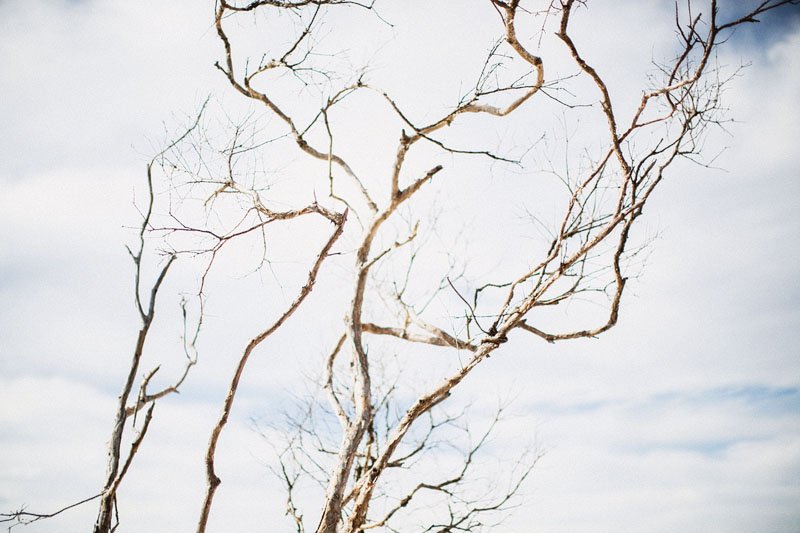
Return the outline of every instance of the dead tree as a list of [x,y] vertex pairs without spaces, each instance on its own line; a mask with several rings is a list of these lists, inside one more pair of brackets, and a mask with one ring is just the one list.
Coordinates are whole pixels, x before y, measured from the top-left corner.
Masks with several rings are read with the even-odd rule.
[[[379,25],[385,24],[380,3],[355,0],[216,0],[214,24],[223,55],[215,65],[235,92],[273,120],[287,160],[306,174],[288,196],[278,197],[252,168],[243,170],[242,159],[256,155],[268,141],[257,140],[249,121],[229,121],[230,139],[207,159],[202,147],[210,142],[195,125],[147,166],[149,196],[137,245],[131,252],[136,269],[136,304],[143,323],[120,398],[109,448],[109,463],[95,533],[112,532],[116,493],[152,420],[155,401],[177,390],[197,358],[188,355],[186,370],[172,386],[155,393],[147,389],[156,367],[136,384],[142,350],[155,314],[158,290],[177,257],[201,262],[198,296],[201,310],[207,275],[232,241],[262,240],[264,261],[269,257],[269,229],[301,220],[310,222],[319,237],[301,242],[310,257],[291,301],[242,346],[205,453],[207,487],[199,512],[198,533],[206,532],[217,491],[224,487],[217,463],[217,450],[250,362],[325,283],[328,264],[348,272],[349,298],[334,314],[345,317],[320,371],[319,393],[307,405],[306,415],[293,419],[274,470],[287,489],[286,511],[297,532],[354,533],[372,530],[403,531],[403,519],[419,502],[439,502],[423,528],[427,531],[478,531],[487,524],[483,517],[504,512],[535,464],[535,455],[521,462],[502,491],[477,496],[460,492],[488,435],[471,438],[462,414],[447,413],[447,400],[467,377],[508,342],[524,343],[537,338],[548,343],[599,336],[617,324],[632,260],[643,244],[633,234],[649,200],[677,161],[699,159],[707,130],[723,121],[720,91],[726,81],[714,55],[735,28],[793,0],[765,0],[747,12],[722,20],[715,0],[700,8],[693,2],[675,4],[676,49],[671,59],[663,59],[635,101],[616,96],[601,67],[592,63],[584,52],[592,45],[571,32],[574,19],[590,16],[590,2],[578,0],[484,0],[494,11],[498,39],[483,57],[475,58],[475,75],[462,97],[434,117],[411,110],[390,89],[372,84],[366,70],[343,76],[316,47],[327,16],[340,10],[365,13]],[[458,188],[457,176],[448,175],[448,160],[470,158],[553,174],[563,185],[559,211],[542,246],[528,249],[517,272],[477,278],[459,270],[471,257],[459,256],[444,269],[417,274],[432,247],[425,238],[433,231],[426,191]],[[507,121],[525,116],[534,130],[542,119],[531,111],[535,100],[556,102],[564,116],[578,115],[601,125],[589,146],[564,148],[565,159],[580,158],[572,167],[524,157],[530,147],[496,145],[486,138],[461,139],[453,131],[473,120]],[[391,342],[399,359],[424,344],[453,358],[436,383],[409,399],[408,391],[399,395],[391,378],[375,382],[382,341]],[[361,169],[372,156],[338,143],[359,122],[340,110],[356,97],[382,108],[381,127],[398,138],[380,176]],[[413,469],[424,456],[437,453],[436,442],[449,441],[454,428],[467,436],[459,469],[439,477]],[[551,330],[547,313],[585,297],[605,305],[591,326]],[[168,254],[148,290],[140,275],[147,231],[163,238]],[[554,40],[570,59],[572,75],[549,80],[544,49]],[[156,163],[169,175],[165,208],[154,221],[153,168]],[[324,487],[321,501],[301,502],[295,487],[306,479]],[[121,451],[125,430],[147,408],[127,456]],[[238,35],[256,27],[274,48],[253,50],[254,42]],[[438,298],[457,310],[445,320],[429,304]],[[398,471],[412,472],[410,484],[392,484]],[[175,148],[185,141],[196,147],[189,155]],[[184,209],[188,199],[201,201],[200,209]],[[338,427],[322,428],[321,419],[333,420]]]
[[[462,380],[519,331],[550,342],[599,336],[617,323],[626,282],[625,263],[637,249],[630,235],[650,199],[674,162],[699,156],[706,129],[720,122],[720,76],[714,53],[735,26],[756,21],[760,14],[790,2],[769,0],[730,20],[720,20],[715,0],[700,12],[690,3],[686,11],[677,5],[675,22],[680,42],[673,60],[662,63],[652,85],[634,102],[618,102],[603,75],[583,54],[588,44],[572,37],[571,23],[588,3],[572,0],[541,4],[516,0],[491,0],[503,37],[489,53],[471,91],[433,121],[415,118],[391,93],[359,76],[326,92],[323,105],[310,119],[274,88],[280,76],[294,76],[300,84],[314,84],[315,75],[331,78],[314,55],[314,38],[323,17],[333,9],[372,10],[380,19],[380,5],[348,0],[287,1],[261,0],[243,3],[218,0],[215,23],[224,54],[217,66],[235,91],[267,110],[280,121],[299,153],[322,164],[329,184],[327,198],[319,201],[331,206],[330,219],[339,231],[358,233],[352,255],[353,282],[342,333],[326,362],[323,385],[340,426],[340,440],[331,453],[336,456],[324,476],[326,487],[317,533],[357,532],[386,527],[393,516],[425,490],[442,490],[442,486],[420,484],[398,500],[400,504],[381,517],[370,514],[383,478],[404,459],[398,451],[414,425],[449,397]],[[602,148],[576,172],[558,172],[569,193],[547,246],[527,261],[530,267],[511,277],[459,283],[446,276],[430,290],[461,301],[463,322],[459,328],[438,324],[404,293],[408,280],[388,280],[375,273],[384,261],[398,261],[405,248],[410,269],[416,256],[420,214],[414,214],[414,201],[435,179],[449,186],[446,166],[434,163],[412,175],[407,163],[426,147],[457,156],[480,156],[511,163],[514,158],[479,147],[461,148],[447,138],[453,125],[479,115],[501,120],[526,112],[531,100],[551,96],[562,86],[585,91],[564,104],[565,113],[576,110],[605,122],[604,133],[595,141]],[[463,360],[440,383],[403,406],[402,413],[379,438],[373,429],[385,397],[376,396],[367,336],[390,336],[410,344],[424,343],[465,355]],[[336,151],[336,134],[340,131],[336,113],[343,101],[363,92],[378,95],[395,117],[398,136],[394,160],[387,163],[387,180],[362,175],[357,165]],[[230,387],[221,417],[213,433],[206,458],[208,487],[197,532],[204,532],[219,482],[215,468],[215,446],[228,416],[244,366],[256,345],[264,341],[308,294],[339,233],[334,233],[313,264],[307,284],[283,316],[247,345]],[[607,296],[606,315],[592,327],[550,331],[538,323],[543,311],[591,293]],[[247,20],[258,20],[268,33],[271,17],[284,15],[297,21],[296,37],[280,50],[262,50],[261,58],[240,49],[234,32]],[[574,80],[546,80],[546,58],[533,51],[530,36],[518,34],[521,17],[542,20],[542,39],[549,39],[551,30],[569,53],[575,70]],[[406,209],[412,214],[408,234],[387,241],[388,227]],[[282,470],[290,493],[288,507],[299,532],[307,527],[290,494],[295,480]],[[386,324],[372,319],[378,300],[390,307]],[[498,73],[501,65],[527,69],[511,80]],[[336,363],[341,356],[349,359],[350,375],[337,374]],[[473,530],[453,521],[431,530]],[[234,182],[220,185],[224,190],[242,192]]]
[[[157,391],[151,391],[148,387],[152,379],[159,370],[159,366],[149,370],[135,388],[147,338],[156,316],[156,304],[160,289],[178,255],[174,253],[166,253],[153,281],[147,286],[143,280],[144,260],[149,257],[157,258],[158,254],[151,251],[147,256],[145,234],[152,230],[152,218],[155,205],[154,170],[170,152],[180,145],[198,127],[205,108],[204,104],[192,125],[152,159],[146,166],[147,197],[138,234],[137,244],[128,250],[134,265],[134,299],[141,321],[141,325],[130,362],[126,379],[118,399],[118,405],[108,449],[107,479],[99,496],[100,506],[94,530],[97,533],[111,531],[115,515],[117,492],[135,457],[146,435],[152,419],[156,401],[172,393],[176,393],[197,361],[194,345],[200,326],[199,319],[193,335],[187,332],[186,314],[184,306],[183,338],[186,361],[183,371],[172,384]],[[121,448],[128,422],[135,433],[126,456]],[[137,414],[147,408],[140,428],[135,427]],[[137,388],[138,392],[133,400],[130,395]]]

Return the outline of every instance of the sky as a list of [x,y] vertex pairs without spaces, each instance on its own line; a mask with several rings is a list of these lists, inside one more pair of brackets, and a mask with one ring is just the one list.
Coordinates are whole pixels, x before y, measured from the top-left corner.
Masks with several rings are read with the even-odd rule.
[[[470,377],[458,393],[480,422],[498,401],[511,401],[491,448],[501,461],[530,445],[542,453],[515,512],[495,531],[704,531],[800,531],[800,302],[800,227],[797,140],[800,136],[800,20],[795,6],[757,29],[741,28],[719,53],[722,65],[748,65],[728,86],[723,98],[734,120],[708,139],[707,153],[716,155],[710,167],[678,166],[645,212],[643,235],[652,239],[641,275],[628,287],[618,327],[599,338],[553,345],[517,336]],[[139,325],[131,297],[133,269],[123,245],[133,239],[146,162],[210,94],[212,110],[245,111],[212,64],[221,54],[212,23],[212,4],[190,0],[129,2],[8,0],[0,3],[0,52],[6,63],[0,74],[0,363],[0,513],[25,505],[33,512],[48,512],[94,494],[101,485],[115,402]],[[230,339],[230,331],[250,331],[288,295],[272,281],[288,271],[296,258],[278,245],[275,271],[246,277],[237,255],[224,265],[201,348],[201,359],[179,395],[158,402],[155,423],[120,497],[121,531],[189,531],[194,528],[204,486],[202,455],[238,350],[244,341]],[[255,359],[220,451],[221,487],[211,523],[211,531],[290,531],[280,490],[267,467],[274,451],[252,420],[272,421],[315,370],[335,322],[321,299],[276,338],[268,356]],[[473,26],[481,18],[451,2],[388,4],[383,14],[399,28],[424,10],[425,16],[408,30],[375,30],[381,47],[349,53],[354,64],[370,61],[369,79],[401,85],[406,104],[418,114],[434,113],[459,92],[458,80],[440,77],[472,51],[481,52],[498,29]],[[620,98],[635,97],[650,60],[672,46],[670,2],[633,2],[593,7],[592,17],[576,19],[576,36],[594,40],[589,53],[604,68]],[[494,169],[489,177],[463,170],[469,163],[448,161],[468,178],[454,198],[439,197],[442,225],[460,219],[471,236],[491,238],[493,209],[516,215],[502,230],[527,240],[523,206],[514,203],[527,185]],[[193,269],[181,267],[164,292],[164,325],[155,329],[146,365],[162,363],[165,377],[180,369],[177,295],[192,281]],[[346,148],[369,169],[380,161],[381,117],[355,133]],[[469,272],[487,271],[515,261],[520,240],[494,239],[491,247],[479,249]],[[84,531],[93,523],[96,507],[91,503],[21,531]],[[357,17],[329,21],[349,28],[362,22]],[[523,142],[514,133],[496,132],[499,141]],[[452,44],[466,32],[472,39],[461,48]],[[558,130],[556,122],[533,125],[543,131]],[[392,39],[419,45],[391,48]],[[486,182],[492,192],[476,201]],[[430,353],[410,354],[418,364]],[[411,65],[392,67],[404,55]],[[293,184],[276,178],[276,190]],[[276,235],[277,244],[294,238]]]

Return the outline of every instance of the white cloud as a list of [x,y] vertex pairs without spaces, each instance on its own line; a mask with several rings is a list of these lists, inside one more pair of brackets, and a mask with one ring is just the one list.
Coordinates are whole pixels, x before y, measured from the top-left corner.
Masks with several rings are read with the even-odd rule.
[[[800,371],[795,343],[798,324],[798,160],[799,31],[794,30],[762,52],[741,78],[733,81],[727,99],[740,123],[729,125],[732,137],[716,136],[712,145],[731,145],[717,162],[727,173],[689,167],[673,175],[647,213],[651,230],[661,232],[643,279],[630,287],[619,328],[597,341],[582,341],[554,347],[519,335],[466,382],[458,398],[495,396],[515,389],[517,414],[507,434],[538,441],[548,452],[535,471],[527,505],[510,520],[507,530],[568,531],[792,531],[799,526],[797,477],[800,467],[797,397]],[[210,66],[220,51],[210,24],[210,6],[187,1],[167,3],[6,3],[0,50],[10,63],[0,74],[4,139],[0,161],[0,274],[0,342],[1,512],[27,502],[32,510],[50,510],[91,493],[99,484],[115,398],[138,325],[130,301],[131,269],[121,245],[136,214],[129,204],[150,149],[143,138],[161,139],[160,123],[173,112],[188,113],[222,81]],[[213,299],[200,363],[181,394],[159,403],[157,418],[123,494],[121,509],[127,530],[187,530],[195,522],[203,486],[202,453],[242,340],[230,340],[225,328],[259,329],[294,290],[254,276],[236,289],[217,279],[226,296]],[[335,320],[319,301],[289,325],[288,333],[257,353],[220,456],[221,489],[213,523],[217,530],[254,530],[282,519],[282,500],[262,463],[270,448],[248,428],[247,416],[276,412],[286,404],[285,378],[324,354]],[[614,52],[607,71],[625,87],[628,61],[644,66],[672,38],[671,34],[649,48],[628,45],[646,41],[666,4],[635,4],[624,20],[615,5],[584,24],[634,25],[629,43],[609,39],[592,50],[598,61]],[[150,342],[145,368],[163,360],[162,380],[180,370],[179,331],[166,321]],[[536,185],[519,176],[511,187],[473,203],[475,234],[491,238],[494,228],[484,202],[510,206]],[[24,531],[82,530],[93,520],[92,503],[51,523],[41,522]],[[471,174],[471,162],[449,161],[461,194],[480,192],[486,176]],[[511,240],[489,244],[476,271],[508,267],[496,258],[520,247]],[[433,73],[460,60],[458,50],[449,49],[412,71]],[[382,152],[375,151],[363,167],[380,178]],[[176,317],[178,300],[171,294],[163,300],[163,317]],[[722,63],[734,65],[745,52],[741,46],[722,55]],[[444,102],[459,90],[443,82],[435,86]],[[237,300],[255,289],[261,297],[243,309]],[[374,78],[390,81],[400,73],[375,69]],[[353,140],[379,132],[373,125],[352,133]],[[347,290],[334,286],[327,298],[348,298]],[[282,238],[295,239],[306,231],[296,227]],[[485,49],[482,33],[470,44]],[[423,38],[420,33],[398,37],[412,41]],[[411,358],[425,365],[426,351]],[[419,103],[419,113],[429,112],[431,104]]]

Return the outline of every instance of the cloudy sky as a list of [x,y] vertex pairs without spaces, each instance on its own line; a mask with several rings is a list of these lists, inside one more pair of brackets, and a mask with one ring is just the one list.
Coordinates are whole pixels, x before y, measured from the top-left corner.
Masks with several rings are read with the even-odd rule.
[[[800,21],[793,7],[780,17],[768,17],[761,27],[739,30],[719,54],[722,65],[751,64],[728,85],[724,100],[735,120],[708,140],[708,153],[719,154],[710,169],[686,165],[671,175],[646,212],[646,233],[654,237],[643,273],[626,294],[619,326],[599,339],[552,346],[521,337],[496,354],[464,384],[463,395],[492,402],[512,396],[511,416],[499,433],[510,441],[533,444],[544,453],[526,487],[522,507],[497,531],[800,531],[800,297],[797,280],[800,275],[800,151]],[[0,118],[0,513],[24,506],[43,513],[94,494],[103,481],[105,444],[111,429],[114,403],[139,324],[131,301],[132,269],[123,245],[131,240],[145,164],[166,137],[211,94],[215,108],[238,105],[212,65],[220,56],[209,3],[192,0],[124,2],[81,0],[0,0]],[[200,363],[180,395],[160,402],[154,427],[121,496],[122,531],[190,531],[194,527],[204,485],[202,453],[233,363],[244,337],[231,342],[224,331],[254,325],[246,316],[227,320],[212,316]],[[211,526],[214,531],[290,531],[279,489],[265,466],[273,452],[250,422],[278,411],[291,389],[291,371],[309,372],[325,348],[316,347],[307,360],[280,366],[272,359],[257,360],[237,406],[220,461],[223,480]],[[591,19],[576,24],[576,36],[597,41],[591,53],[616,59],[604,63],[619,94],[639,94],[630,72],[645,73],[651,58],[671,46],[671,3],[653,0],[600,6]],[[422,2],[386,6],[385,16],[397,26],[424,9],[427,22],[394,37],[423,41],[423,33],[434,34],[441,48],[404,51],[417,63],[405,85],[408,95],[425,94],[427,80],[459,55],[451,43],[466,32],[473,36],[472,46],[485,51],[498,28],[474,29],[475,17],[458,3],[441,1],[432,7]],[[174,326],[156,330],[149,362],[163,362],[165,375],[180,368],[179,333]],[[86,531],[94,521],[94,503],[22,531]],[[388,51],[370,64],[372,78],[397,83],[399,72],[386,67],[398,58]],[[438,110],[435,98],[408,102],[421,112]],[[292,328],[274,349],[302,355],[291,343]],[[266,303],[237,303],[231,291],[228,304],[265,311]],[[177,298],[165,299],[165,316],[177,316]],[[181,272],[170,294],[176,295],[190,272]],[[353,63],[372,59],[369,54],[353,51]],[[275,291],[266,275],[263,291]],[[311,340],[328,339],[312,330]]]

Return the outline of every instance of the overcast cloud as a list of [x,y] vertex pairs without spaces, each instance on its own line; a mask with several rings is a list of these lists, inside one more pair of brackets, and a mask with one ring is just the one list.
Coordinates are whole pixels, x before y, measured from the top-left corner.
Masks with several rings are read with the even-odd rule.
[[[513,443],[533,443],[546,452],[526,489],[524,504],[498,531],[576,532],[664,531],[800,532],[800,266],[800,150],[800,25],[796,10],[767,20],[760,29],[741,29],[721,54],[721,64],[752,63],[724,94],[736,122],[709,139],[709,150],[722,152],[710,169],[687,165],[677,169],[648,208],[646,226],[655,237],[643,275],[626,294],[619,326],[600,339],[555,345],[520,338],[496,354],[463,385],[464,397],[515,398],[501,436]],[[212,65],[219,56],[210,3],[187,0],[126,2],[0,1],[0,188],[0,513],[25,505],[44,513],[95,493],[101,485],[115,401],[138,324],[131,300],[132,268],[123,246],[138,220],[133,202],[146,162],[165,138],[164,131],[194,112],[209,93],[228,103],[229,91]],[[194,527],[205,482],[202,455],[224,388],[233,357],[224,337],[210,332],[199,365],[179,396],[162,400],[157,409],[156,424],[120,497],[124,531],[190,531]],[[271,360],[255,360],[221,450],[222,484],[211,522],[212,531],[288,531],[280,490],[265,467],[271,451],[249,421],[279,411],[288,399],[283,378],[299,368],[310,371],[320,353],[305,354],[289,341],[300,325],[292,325],[274,345],[299,361],[278,369]],[[626,30],[632,41],[599,40],[592,54],[619,57],[613,81],[624,92],[632,64],[639,71],[672,43],[670,2],[628,2],[601,8],[577,30],[583,39],[599,38],[589,24],[602,25],[605,36]],[[94,521],[95,505],[89,504],[21,531],[86,531]],[[151,361],[165,361],[164,374],[180,367],[178,333],[166,327],[155,332]],[[443,44],[472,23],[466,14],[439,38]],[[394,6],[385,15],[399,25],[405,14]],[[325,311],[312,308],[307,316],[325,325]],[[394,81],[378,62],[373,76]],[[309,342],[330,337],[322,326]],[[654,27],[668,29],[656,42]],[[476,33],[475,46],[482,51],[486,45]]]

